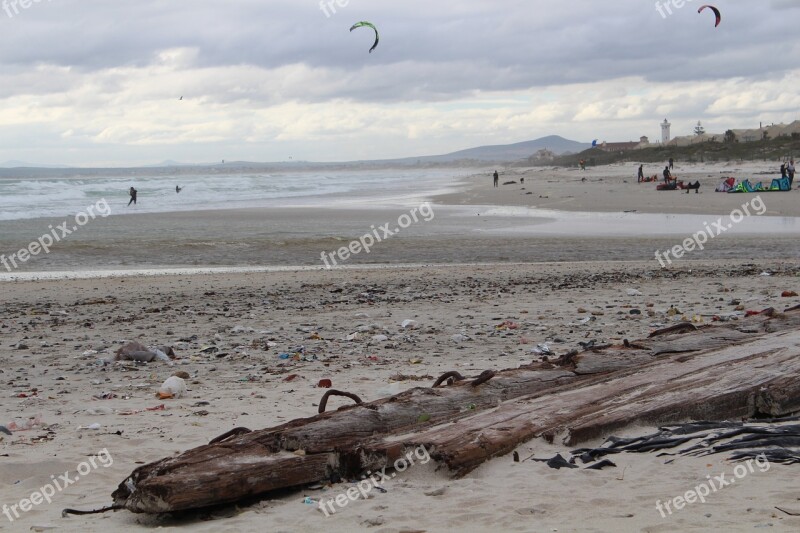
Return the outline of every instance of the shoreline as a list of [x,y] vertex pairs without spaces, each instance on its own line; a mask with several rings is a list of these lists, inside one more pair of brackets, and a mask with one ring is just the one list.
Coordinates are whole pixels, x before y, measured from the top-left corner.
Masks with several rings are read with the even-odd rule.
[[[472,264],[612,260],[646,260],[658,250],[673,247],[718,219],[745,208],[753,215],[719,233],[695,259],[724,259],[737,256],[768,259],[800,257],[800,207],[793,192],[750,195],[706,192],[719,178],[699,176],[710,172],[704,164],[689,167],[703,184],[702,193],[654,192],[654,184],[626,183],[631,165],[616,165],[579,171],[568,169],[514,169],[505,171],[500,182],[517,181],[493,190],[489,174],[474,174],[469,178],[455,177],[441,188],[460,186],[461,192],[423,197],[409,193],[402,202],[368,205],[358,198],[347,204],[333,202],[325,208],[288,207],[263,209],[228,209],[163,213],[133,213],[94,219],[44,254],[11,271],[0,266],[0,277],[38,272],[226,268],[304,268],[322,266],[321,255],[338,250],[383,224],[395,225],[395,234],[366,253],[350,258],[346,265],[391,266],[405,264]],[[30,219],[0,222],[0,252],[8,256],[21,249],[64,219]],[[399,230],[396,222],[418,206],[413,202],[428,200],[432,216]]]

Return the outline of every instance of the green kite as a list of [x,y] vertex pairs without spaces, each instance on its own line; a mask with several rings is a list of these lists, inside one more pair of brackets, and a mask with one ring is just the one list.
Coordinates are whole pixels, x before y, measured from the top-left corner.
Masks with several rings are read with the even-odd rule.
[[368,27],[372,28],[375,32],[375,41],[372,47],[370,48],[369,53],[371,53],[378,46],[379,42],[379,34],[377,29],[372,23],[363,21],[355,23],[350,29],[350,32],[357,28],[364,27]]

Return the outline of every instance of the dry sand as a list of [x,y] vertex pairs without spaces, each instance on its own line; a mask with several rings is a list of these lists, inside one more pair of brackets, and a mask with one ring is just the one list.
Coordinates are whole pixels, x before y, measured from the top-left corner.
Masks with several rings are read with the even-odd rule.
[[[370,401],[415,386],[430,386],[432,378],[449,369],[476,376],[481,370],[514,367],[539,357],[530,350],[544,341],[559,355],[586,341],[645,337],[652,328],[680,318],[665,314],[672,305],[688,316],[736,315],[735,299],[749,309],[796,306],[798,298],[780,298],[783,290],[800,290],[799,261],[744,263],[739,262],[687,263],[666,271],[647,263],[500,264],[496,265],[113,278],[98,280],[1,282],[0,287],[0,382],[0,425],[41,415],[41,426],[0,438],[0,504],[11,505],[106,448],[114,465],[98,468],[13,523],[0,514],[0,531],[28,531],[32,526],[57,527],[57,531],[129,531],[173,526],[192,531],[537,531],[799,531],[800,519],[775,511],[775,505],[800,511],[800,479],[794,466],[773,465],[768,472],[756,472],[700,502],[662,519],[655,504],[685,493],[712,475],[734,471],[724,455],[677,459],[672,465],[652,455],[617,456],[617,469],[557,471],[535,462],[513,463],[510,456],[498,458],[456,481],[430,464],[414,466],[385,485],[388,492],[351,504],[328,518],[302,498],[332,498],[348,489],[348,483],[271,497],[253,505],[195,513],[182,517],[151,517],[123,512],[95,516],[60,518],[63,507],[92,508],[110,504],[110,493],[136,466],[195,447],[235,426],[262,428],[314,414],[322,391],[315,386],[323,378]],[[175,346],[178,359],[172,364],[98,363],[127,340]],[[155,400],[157,387],[177,370],[190,373],[188,396],[175,400]],[[521,456],[551,457],[570,448],[534,441],[518,448]],[[307,361],[281,360],[278,355],[304,344]],[[520,329],[499,331],[494,327],[507,319],[519,323]],[[406,318],[417,321],[420,329],[404,330],[399,326]],[[629,428],[624,435],[640,434],[653,428]],[[111,400],[92,399],[105,393],[116,395]],[[579,323],[593,312],[597,320]],[[472,339],[456,343],[458,333]],[[97,423],[100,429],[78,429]],[[166,410],[145,411],[163,404]],[[629,296],[632,287],[643,295]],[[214,345],[216,354],[202,351]]]
[[[700,193],[681,191],[656,191],[657,183],[637,183],[638,164],[629,163],[587,168],[587,170],[555,168],[510,169],[500,172],[500,187],[494,191],[490,174],[469,178],[470,189],[465,193],[453,193],[438,198],[444,203],[457,205],[484,204],[523,206],[570,211],[593,212],[619,212],[635,210],[640,213],[726,215],[758,194],[729,194],[713,192],[724,177],[734,177],[738,180],[748,179],[754,184],[761,182],[766,186],[770,185],[773,178],[780,178],[779,163],[771,162],[737,162],[717,164],[686,164],[677,162],[673,174],[680,180],[693,183],[700,180]],[[766,216],[800,216],[800,194],[796,183],[794,191],[779,193],[760,193],[767,207]],[[661,174],[664,166],[645,165],[645,175]],[[508,182],[517,182],[509,185],[501,185]]]

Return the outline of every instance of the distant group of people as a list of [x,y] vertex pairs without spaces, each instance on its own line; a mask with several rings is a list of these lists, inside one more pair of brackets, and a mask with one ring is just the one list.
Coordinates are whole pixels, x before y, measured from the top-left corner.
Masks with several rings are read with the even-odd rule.
[[[664,178],[664,182],[669,185],[671,181],[675,181],[678,179],[673,176],[671,171],[674,169],[674,159],[670,158],[667,165],[664,170],[662,174]],[[645,177],[644,170],[644,166],[643,164],[638,168],[637,182],[642,183],[640,182],[650,181]]]
[[[128,204],[129,207],[132,204],[137,205],[137,200],[138,192],[134,187],[130,187],[129,192],[130,200]],[[176,194],[181,192],[184,189],[178,185],[176,185],[175,192],[176,190]]]

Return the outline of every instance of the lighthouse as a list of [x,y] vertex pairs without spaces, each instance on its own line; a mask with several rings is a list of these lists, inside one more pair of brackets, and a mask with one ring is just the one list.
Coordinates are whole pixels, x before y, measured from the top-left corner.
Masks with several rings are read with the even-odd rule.
[[671,136],[670,131],[671,125],[666,118],[662,124],[661,122],[662,138],[662,143],[665,144],[669,143]]

